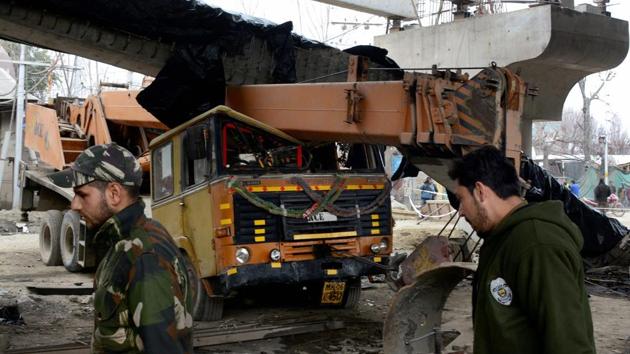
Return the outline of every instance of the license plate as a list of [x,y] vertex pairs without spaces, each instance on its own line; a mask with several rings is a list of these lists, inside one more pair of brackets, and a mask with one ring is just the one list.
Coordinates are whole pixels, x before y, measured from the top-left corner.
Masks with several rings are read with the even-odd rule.
[[319,212],[308,217],[308,222],[311,223],[323,222],[336,221],[338,220],[337,216],[331,213],[327,212]]
[[345,287],[345,282],[324,282],[321,301],[321,304],[340,304],[342,303]]

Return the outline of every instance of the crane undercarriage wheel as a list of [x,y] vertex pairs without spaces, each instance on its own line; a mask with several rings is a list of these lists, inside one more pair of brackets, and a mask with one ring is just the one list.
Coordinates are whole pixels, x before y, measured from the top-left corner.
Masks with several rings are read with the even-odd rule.
[[61,224],[60,237],[60,251],[63,264],[66,269],[70,272],[80,272],[83,268],[79,263],[79,244],[80,222],[80,215],[74,211],[66,211]]
[[213,321],[220,320],[223,314],[224,302],[222,296],[211,296],[207,294],[204,284],[207,280],[199,278],[197,271],[194,267],[188,255],[182,251],[186,264],[186,268],[189,281],[193,290],[193,306],[192,313],[194,320],[203,321]]
[[48,266],[57,266],[62,264],[60,249],[60,241],[59,243],[62,219],[62,215],[61,211],[55,210],[48,210],[42,224],[39,235],[39,243],[40,255],[43,263]]

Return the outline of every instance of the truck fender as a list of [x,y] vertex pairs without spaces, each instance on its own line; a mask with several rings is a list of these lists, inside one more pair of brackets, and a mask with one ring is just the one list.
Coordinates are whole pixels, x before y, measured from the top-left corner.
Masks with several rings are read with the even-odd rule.
[[185,236],[172,236],[172,238],[176,245],[178,249],[179,249],[189,256],[188,257],[192,260],[196,260],[196,255],[194,251],[194,249],[191,242],[189,238]]

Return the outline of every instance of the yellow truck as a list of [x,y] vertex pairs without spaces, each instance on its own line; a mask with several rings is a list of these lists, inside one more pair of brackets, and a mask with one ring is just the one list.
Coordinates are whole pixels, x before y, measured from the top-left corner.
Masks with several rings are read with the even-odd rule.
[[197,279],[195,313],[197,319],[211,320],[221,318],[225,296],[244,287],[275,284],[295,284],[310,289],[324,305],[354,307],[359,300],[362,276],[385,273],[388,257],[392,249],[392,224],[389,183],[383,169],[381,150],[375,145],[326,143],[308,147],[292,137],[276,129],[223,106],[219,106],[165,133],[151,142],[151,193],[153,217],[161,222],[187,256],[189,273]]

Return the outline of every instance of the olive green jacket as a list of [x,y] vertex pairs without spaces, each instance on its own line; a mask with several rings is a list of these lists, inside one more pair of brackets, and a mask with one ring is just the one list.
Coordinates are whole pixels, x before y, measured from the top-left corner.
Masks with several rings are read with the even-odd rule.
[[481,236],[485,240],[480,252],[479,265],[475,277],[473,294],[474,354],[525,353],[570,354],[595,353],[591,314],[583,279],[584,273],[580,252],[583,241],[580,231],[565,214],[560,201],[548,201],[529,205],[524,203],[516,208],[490,232]]

